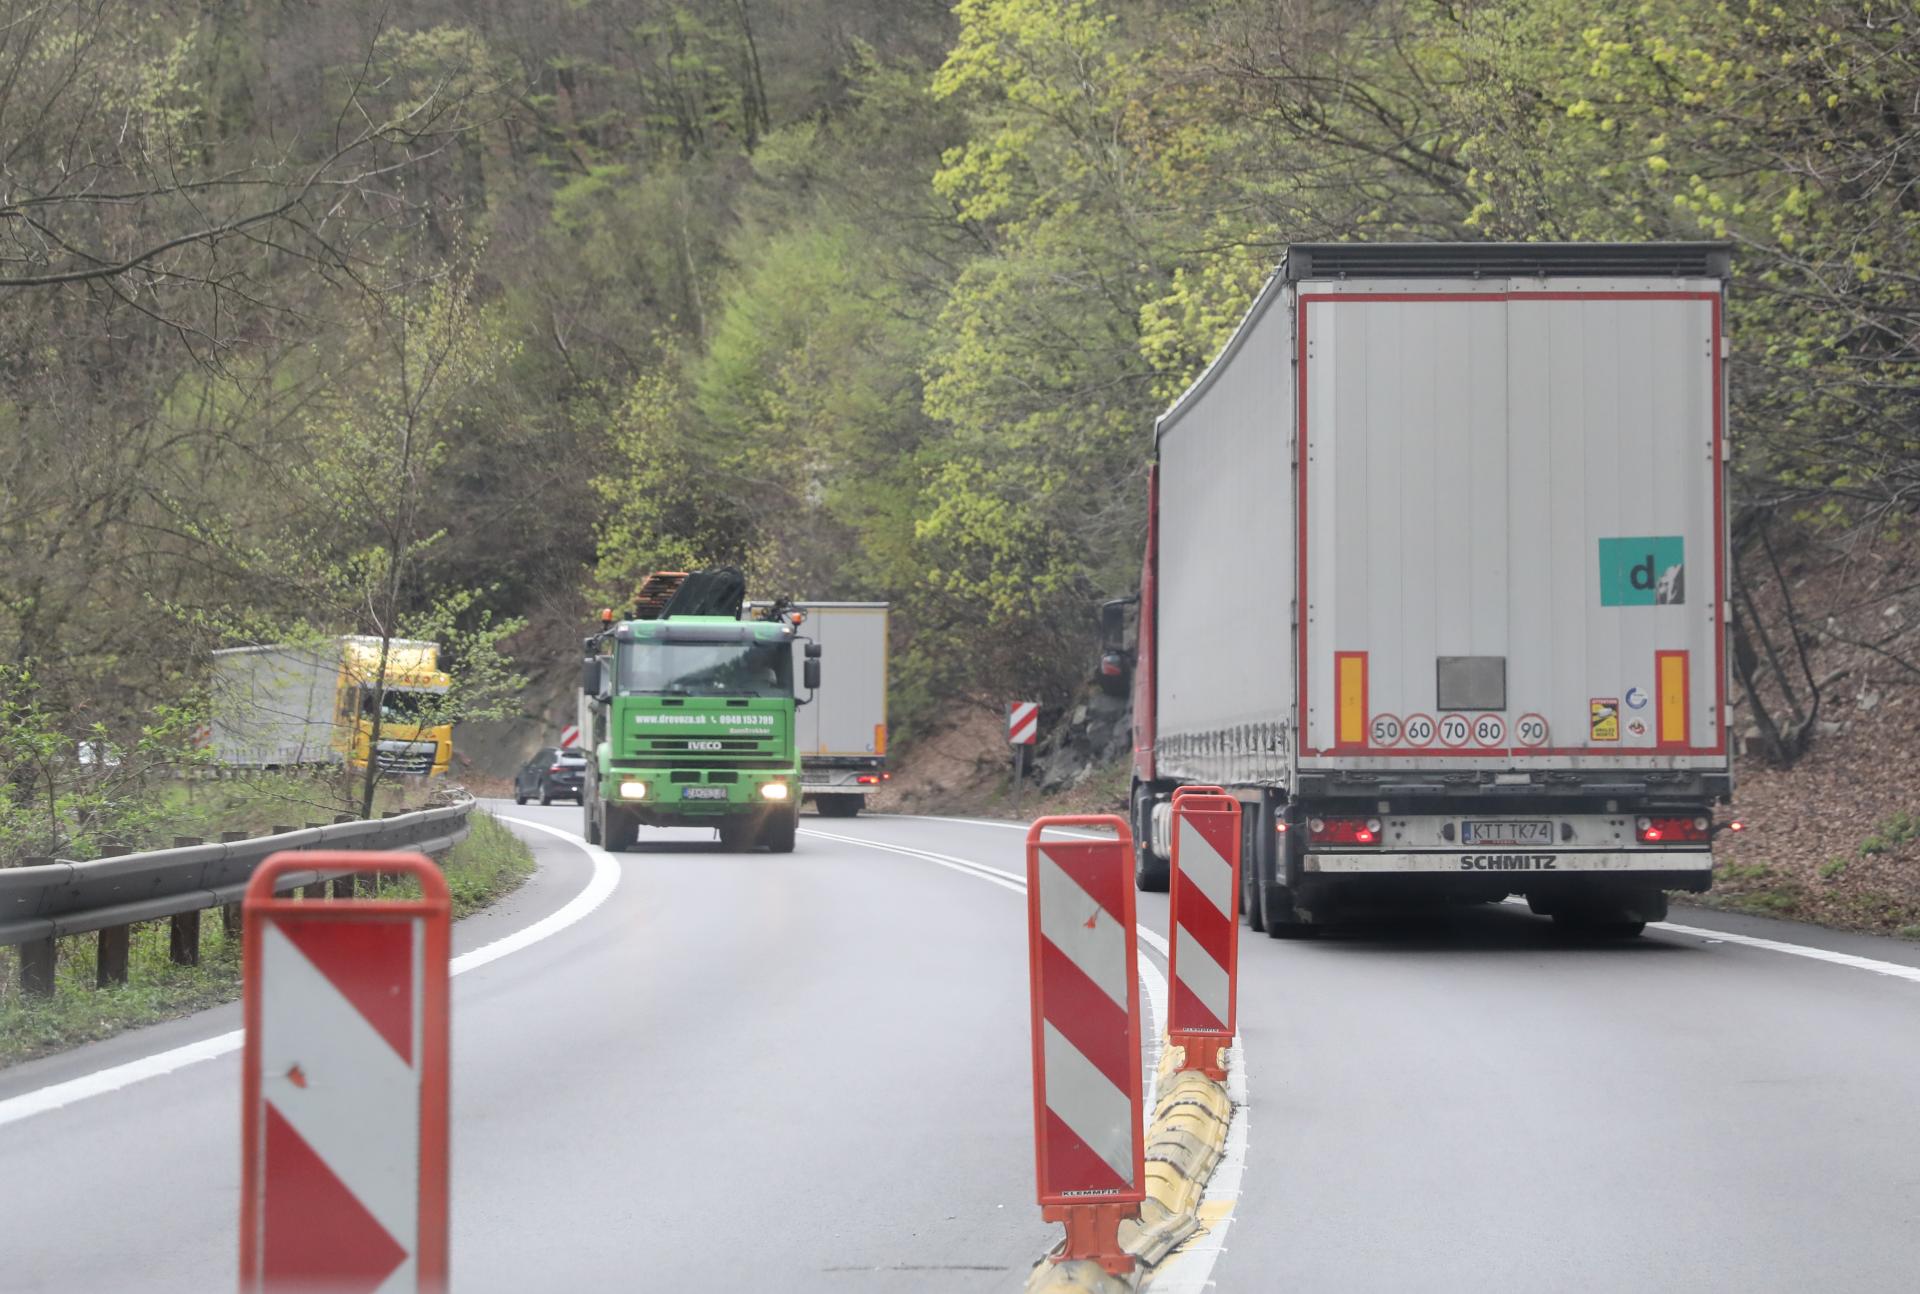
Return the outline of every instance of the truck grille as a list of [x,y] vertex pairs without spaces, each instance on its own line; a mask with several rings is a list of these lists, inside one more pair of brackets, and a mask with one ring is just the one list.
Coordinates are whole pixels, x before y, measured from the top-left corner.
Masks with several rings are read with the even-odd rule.
[[648,742],[648,749],[663,752],[702,752],[706,753],[737,752],[757,753],[768,749],[771,743],[754,739],[709,739],[653,739]]
[[380,751],[377,758],[377,765],[382,772],[404,774],[427,774],[431,772],[433,764],[433,755],[422,752],[418,753]]

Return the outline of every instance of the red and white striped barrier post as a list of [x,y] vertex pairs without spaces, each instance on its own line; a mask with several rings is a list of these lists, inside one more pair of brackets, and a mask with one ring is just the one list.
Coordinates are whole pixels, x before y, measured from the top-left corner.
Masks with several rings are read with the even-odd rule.
[[[1065,1223],[1066,1243],[1052,1261],[1092,1260],[1116,1275],[1132,1270],[1135,1260],[1120,1247],[1118,1226],[1136,1215],[1145,1195],[1141,1033],[1131,840],[1126,821],[1113,815],[1039,818],[1026,835],[1037,1183],[1043,1219]],[[1113,840],[1043,840],[1044,831],[1073,825],[1112,829]]]
[[[326,1290],[444,1292],[448,1270],[448,1048],[449,900],[444,877],[422,854],[313,851],[275,853],[254,872],[244,900],[243,1173],[239,1284],[244,1294]],[[288,871],[341,870],[410,874],[420,881],[421,899],[305,902],[275,896],[274,878]]]
[[1241,808],[1237,800],[1223,794],[1177,793],[1173,809],[1170,912],[1171,937],[1168,1044],[1184,1048],[1183,1070],[1197,1070],[1218,1081],[1227,1076],[1220,1052],[1230,1044],[1236,1029],[1238,924],[1235,905],[1240,889],[1241,847]]

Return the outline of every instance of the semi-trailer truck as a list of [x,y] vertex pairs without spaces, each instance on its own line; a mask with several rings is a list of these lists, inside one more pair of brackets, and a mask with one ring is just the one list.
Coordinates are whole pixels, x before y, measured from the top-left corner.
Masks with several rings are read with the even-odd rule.
[[[1716,807],[1731,797],[1727,707],[1726,296],[1730,256],[1721,244],[1293,245],[1217,358],[1155,424],[1145,562],[1137,603],[1132,810],[1139,886],[1165,887],[1171,792],[1185,784],[1223,785],[1246,806],[1242,908],[1253,928],[1293,937],[1373,906],[1524,897],[1535,912],[1591,932],[1629,937],[1666,913],[1666,892],[1709,888]],[[1105,608],[1109,630],[1127,614],[1117,602]]]
[[422,775],[445,774],[452,755],[452,723],[443,715],[451,679],[440,669],[436,642],[390,639],[383,678],[379,637],[342,636],[305,643],[288,643],[219,650],[212,653],[210,747],[217,762],[237,767],[280,768],[339,766],[365,770],[378,712],[377,764],[383,772]]
[[616,852],[634,846],[640,826],[712,828],[728,851],[765,846],[775,853],[795,849],[802,778],[795,742],[795,712],[810,699],[796,696],[796,679],[811,694],[820,684],[820,647],[798,634],[799,617],[783,605],[765,619],[742,619],[744,582],[736,571],[657,572],[644,583],[627,617],[604,613],[603,631],[587,639],[580,694],[580,725],[588,755],[582,801],[586,839]]
[[[795,641],[796,653],[813,644],[834,661],[832,676],[820,688],[810,704],[796,711],[796,743],[800,758],[803,800],[811,800],[822,817],[854,817],[887,779],[887,691],[890,604],[882,602],[839,602],[801,601],[785,604],[802,614],[808,642]],[[777,604],[749,603],[749,614],[766,614]]]

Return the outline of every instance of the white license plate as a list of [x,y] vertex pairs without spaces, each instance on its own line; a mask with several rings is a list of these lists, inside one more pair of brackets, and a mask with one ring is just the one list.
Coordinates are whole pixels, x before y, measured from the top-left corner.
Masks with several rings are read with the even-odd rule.
[[1502,820],[1470,821],[1462,823],[1462,843],[1470,845],[1498,845],[1527,846],[1550,845],[1554,839],[1553,822],[1541,820]]
[[683,788],[682,798],[688,800],[727,800],[729,791],[722,787],[688,786]]

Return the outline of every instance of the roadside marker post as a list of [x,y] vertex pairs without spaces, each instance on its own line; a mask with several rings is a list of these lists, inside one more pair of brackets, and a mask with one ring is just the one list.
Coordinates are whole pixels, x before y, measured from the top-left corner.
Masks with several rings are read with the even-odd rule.
[[[1135,1259],[1119,1245],[1119,1223],[1136,1217],[1145,1194],[1141,1028],[1131,837],[1125,820],[1111,815],[1041,817],[1027,833],[1027,879],[1037,1188],[1043,1219],[1065,1224],[1065,1243],[1052,1262],[1091,1260],[1115,1275],[1133,1270]],[[1111,829],[1113,840],[1043,840],[1046,830],[1078,826]]]
[[1036,743],[1039,703],[1018,700],[1010,704],[1008,710],[1008,737],[1014,755],[1013,784],[1014,816],[1019,817],[1023,787],[1026,750]]
[[580,727],[576,724],[570,724],[562,729],[558,745],[562,749],[573,749],[578,747],[580,738]]
[[[243,1294],[342,1289],[442,1294],[448,1275],[448,1057],[449,895],[439,868],[421,854],[356,851],[286,851],[269,856],[253,874],[244,901],[243,1163],[239,1287]],[[421,887],[420,899],[299,902],[275,896],[275,877],[312,870],[413,875]]]
[[1217,1081],[1225,1081],[1226,1071],[1221,1054],[1235,1036],[1237,1009],[1237,960],[1239,925],[1235,915],[1241,868],[1241,806],[1236,799],[1220,793],[1175,794],[1172,828],[1168,1044],[1184,1048],[1183,1070],[1198,1071]]

